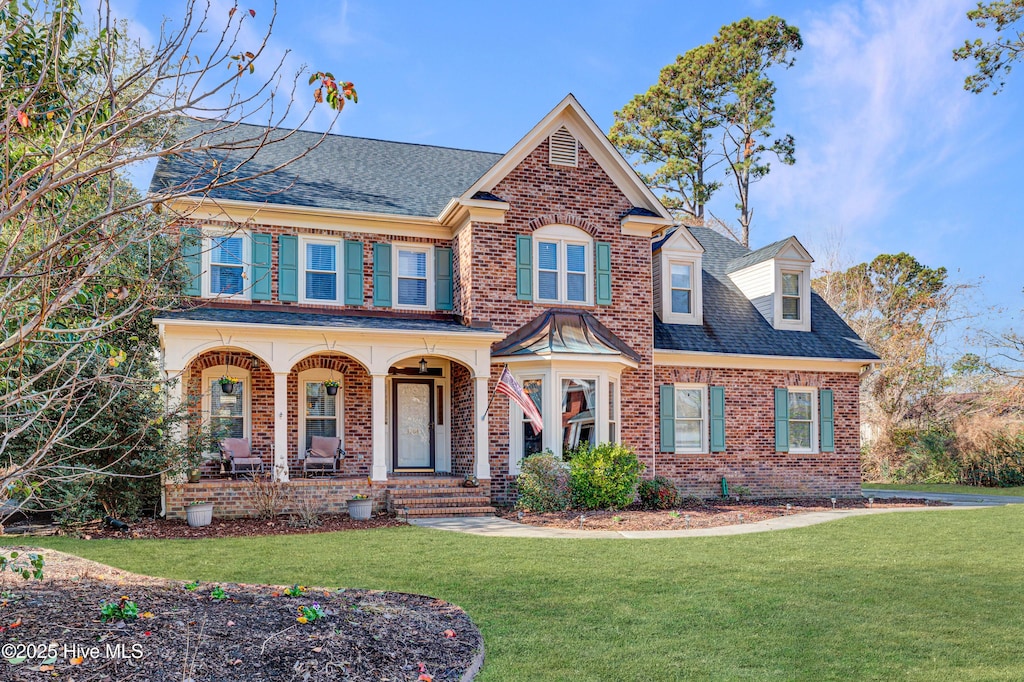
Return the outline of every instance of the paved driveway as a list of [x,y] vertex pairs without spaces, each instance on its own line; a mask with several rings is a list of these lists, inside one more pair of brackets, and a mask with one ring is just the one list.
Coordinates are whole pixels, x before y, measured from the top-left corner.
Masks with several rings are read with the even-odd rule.
[[933,493],[901,490],[885,490],[865,488],[861,491],[865,497],[873,497],[881,499],[894,497],[929,500],[945,502],[957,506],[998,506],[1008,504],[1024,504],[1024,497],[976,494]]

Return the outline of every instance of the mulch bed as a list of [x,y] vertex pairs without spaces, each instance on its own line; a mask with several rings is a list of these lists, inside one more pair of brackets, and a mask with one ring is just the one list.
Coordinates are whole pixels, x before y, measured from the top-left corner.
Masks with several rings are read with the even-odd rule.
[[[482,637],[465,612],[457,606],[425,596],[386,592],[308,588],[301,597],[286,597],[283,587],[222,584],[227,597],[217,602],[211,596],[215,584],[202,584],[190,591],[184,583],[140,576],[51,550],[31,550],[45,555],[44,581],[24,581],[5,572],[0,579],[0,680],[36,680],[56,677],[69,680],[238,681],[263,680],[461,680],[483,649]],[[121,601],[126,596],[138,606],[138,619],[101,623],[101,604]],[[324,610],[325,618],[302,624],[296,620],[300,607],[316,603]]]
[[[652,511],[633,508],[615,511],[583,511],[577,510],[544,513],[522,512],[506,508],[499,510],[499,515],[507,519],[530,525],[552,528],[594,530],[682,530],[690,528],[706,528],[756,522],[788,515],[819,511],[831,511],[833,507],[830,499],[771,499],[744,501],[714,499],[688,502],[673,509]],[[913,506],[925,506],[921,499],[894,498],[876,499],[871,506],[866,499],[837,499],[835,509],[904,507]],[[945,503],[930,501],[927,506],[949,506]]]

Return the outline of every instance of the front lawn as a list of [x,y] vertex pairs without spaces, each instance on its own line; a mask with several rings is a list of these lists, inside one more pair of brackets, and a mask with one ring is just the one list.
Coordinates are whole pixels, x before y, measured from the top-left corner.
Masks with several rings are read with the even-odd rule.
[[899,490],[919,492],[960,494],[971,494],[989,496],[1024,496],[1024,486],[999,488],[1000,487],[985,487],[951,484],[901,484],[879,483],[864,483],[862,487],[869,489],[892,490]]
[[425,593],[462,605],[484,633],[488,656],[481,682],[513,680],[889,680],[1015,680],[1020,678],[1020,642],[1024,640],[1024,615],[1019,608],[1020,560],[1024,537],[1024,508],[1002,507],[993,509],[890,514],[851,519],[798,530],[731,537],[640,541],[485,538],[410,527],[319,535],[207,540],[141,541],[42,539],[40,543],[133,571],[181,579],[359,587]]

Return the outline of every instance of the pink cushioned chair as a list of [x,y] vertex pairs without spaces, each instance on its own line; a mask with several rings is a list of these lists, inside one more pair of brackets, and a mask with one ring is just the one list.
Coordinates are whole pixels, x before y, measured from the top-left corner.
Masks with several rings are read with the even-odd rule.
[[252,476],[263,472],[263,462],[261,458],[252,456],[249,440],[242,438],[226,438],[221,441],[220,446],[221,454],[228,464],[229,474],[235,477],[242,476]]
[[338,472],[340,468],[340,461],[346,454],[342,448],[341,439],[334,437],[312,436],[310,446],[303,461],[303,471],[306,476],[317,474],[333,474]]

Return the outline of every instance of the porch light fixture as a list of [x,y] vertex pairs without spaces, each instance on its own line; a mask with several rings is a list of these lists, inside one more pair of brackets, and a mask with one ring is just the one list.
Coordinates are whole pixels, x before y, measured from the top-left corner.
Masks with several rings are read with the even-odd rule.
[[253,354],[250,358],[251,364],[251,370],[255,372],[255,371],[259,371],[260,366],[260,362],[258,358]]
[[428,370],[428,364],[426,358],[422,358],[419,362],[419,374],[427,374]]

